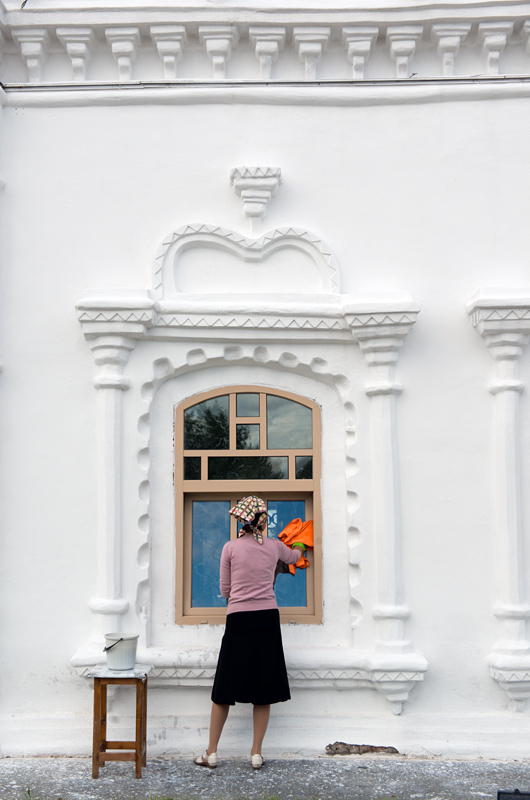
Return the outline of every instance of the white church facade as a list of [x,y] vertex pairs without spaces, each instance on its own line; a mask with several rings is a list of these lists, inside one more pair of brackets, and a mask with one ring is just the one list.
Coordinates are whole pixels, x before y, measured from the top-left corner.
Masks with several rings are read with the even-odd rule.
[[[226,510],[244,494],[260,494],[268,503],[270,536],[295,517],[314,520],[316,539],[308,571],[278,577],[278,596],[292,701],[274,708],[266,744],[270,753],[320,753],[333,740],[393,746],[403,753],[525,757],[530,708],[530,399],[530,209],[527,173],[530,163],[530,2],[363,2],[359,3],[190,1],[144,4],[131,0],[78,3],[73,0],[0,1],[0,180],[0,461],[2,556],[1,755],[90,753],[92,723],[91,668],[102,661],[105,632],[139,633],[138,662],[154,665],[149,680],[148,753],[183,754],[204,750],[213,678],[226,609],[217,584],[220,548],[237,531]],[[245,745],[249,713],[239,706],[227,725],[222,752],[239,753]],[[125,693],[111,698],[109,724],[126,731],[132,713]]]

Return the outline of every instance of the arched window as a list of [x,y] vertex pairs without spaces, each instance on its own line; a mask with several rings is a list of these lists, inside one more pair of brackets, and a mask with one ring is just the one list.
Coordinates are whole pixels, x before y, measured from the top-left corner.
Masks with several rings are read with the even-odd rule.
[[268,503],[268,536],[276,536],[293,518],[314,519],[315,549],[309,556],[310,566],[307,570],[277,575],[275,590],[282,622],[320,623],[322,618],[320,522],[320,411],[315,403],[293,394],[255,386],[240,386],[220,389],[189,398],[177,407],[175,419],[175,473],[177,554],[176,575],[176,623],[181,624],[222,623],[226,615],[226,602],[219,593],[219,566],[222,547],[228,540],[237,537],[237,521],[228,514],[229,508],[245,495],[258,494]]

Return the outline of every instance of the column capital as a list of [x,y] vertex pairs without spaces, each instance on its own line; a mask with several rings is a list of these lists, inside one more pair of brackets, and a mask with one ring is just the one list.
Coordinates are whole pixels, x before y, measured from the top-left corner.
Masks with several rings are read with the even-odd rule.
[[468,303],[467,309],[473,325],[484,340],[494,359],[498,361],[505,360],[517,360],[521,355],[524,346],[528,343],[530,336],[530,292],[526,290],[511,293],[493,292],[482,290]]
[[130,382],[123,375],[123,370],[134,347],[137,339],[142,338],[153,317],[154,301],[145,296],[141,297],[134,296],[118,298],[106,297],[89,297],[76,304],[77,314],[85,337],[93,353],[96,365],[101,368],[94,381],[96,388],[129,389]]
[[383,352],[397,352],[416,321],[420,309],[418,304],[414,303],[407,293],[395,299],[383,299],[370,301],[356,300],[355,295],[345,304],[344,311],[345,317],[355,339],[361,346],[364,352],[374,351]]

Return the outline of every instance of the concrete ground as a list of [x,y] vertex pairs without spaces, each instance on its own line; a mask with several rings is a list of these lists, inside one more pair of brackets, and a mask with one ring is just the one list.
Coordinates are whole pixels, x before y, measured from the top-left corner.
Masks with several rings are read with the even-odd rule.
[[285,800],[412,800],[465,800],[473,798],[497,798],[498,790],[530,792],[530,761],[462,760],[398,756],[349,756],[306,757],[269,759],[260,771],[254,772],[246,759],[224,758],[215,770],[195,766],[190,759],[163,757],[148,758],[141,779],[134,779],[134,765],[124,762],[107,764],[96,781],[91,778],[91,762],[89,758],[5,758],[0,760],[0,800],[157,800],[191,799],[218,800],[281,798]]

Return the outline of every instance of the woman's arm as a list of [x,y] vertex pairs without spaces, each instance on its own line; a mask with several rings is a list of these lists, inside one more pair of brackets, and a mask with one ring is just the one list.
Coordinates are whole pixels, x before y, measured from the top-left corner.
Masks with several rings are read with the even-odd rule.
[[222,596],[228,599],[230,595],[231,585],[231,563],[228,551],[226,545],[223,547],[220,564],[220,592]]
[[297,562],[303,554],[303,548],[300,546],[296,546],[292,549],[288,547],[282,542],[278,539],[274,539],[278,544],[279,547],[278,558],[285,563],[290,564],[296,564]]

